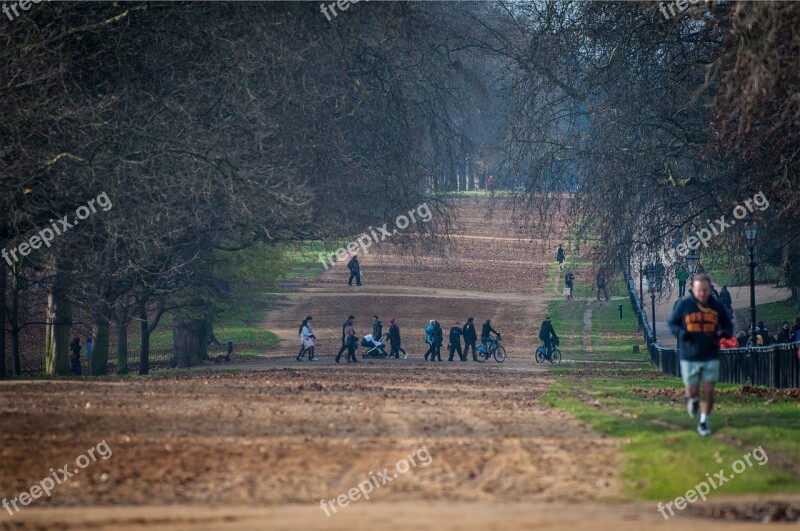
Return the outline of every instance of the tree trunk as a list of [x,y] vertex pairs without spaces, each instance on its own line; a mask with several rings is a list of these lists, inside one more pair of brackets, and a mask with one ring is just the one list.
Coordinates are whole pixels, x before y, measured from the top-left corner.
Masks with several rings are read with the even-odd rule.
[[207,319],[197,319],[179,313],[173,321],[173,355],[171,361],[171,367],[187,368],[199,364],[203,360],[208,359],[208,344],[211,328],[211,322]]
[[127,341],[128,343],[127,314],[119,317],[116,323],[117,349],[117,368],[116,373],[121,375],[129,373],[128,360],[128,354]]
[[94,342],[93,343],[93,351],[90,365],[91,375],[103,375],[107,374],[108,368],[109,346],[109,341],[110,337],[108,315],[108,306],[102,302],[95,315],[93,331]]
[[21,373],[20,345],[19,309],[19,294],[21,289],[20,282],[20,266],[17,263],[12,270],[13,279],[12,292],[12,303],[10,319],[12,338],[12,354],[14,375],[19,376]]
[[[0,379],[5,379],[6,375],[6,336],[5,332],[6,310],[5,302],[7,279],[7,273],[5,265],[0,264],[0,268],[2,268],[2,272],[0,272]],[[0,244],[5,245],[5,239],[0,240]]]
[[140,362],[139,367],[139,375],[145,375],[149,373],[149,338],[150,334],[149,325],[147,318],[146,302],[142,302],[139,307],[140,329],[141,333],[140,352],[139,358]]
[[45,367],[47,375],[70,375],[69,349],[71,322],[71,305],[66,296],[66,289],[64,275],[59,270],[59,264],[52,268],[55,272],[53,285],[47,299],[46,340]]

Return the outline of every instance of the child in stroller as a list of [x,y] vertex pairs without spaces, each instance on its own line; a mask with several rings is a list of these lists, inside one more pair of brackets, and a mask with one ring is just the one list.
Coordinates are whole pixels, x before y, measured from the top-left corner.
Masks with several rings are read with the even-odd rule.
[[387,335],[385,334],[378,340],[373,338],[372,334],[368,334],[361,340],[361,345],[367,349],[361,354],[365,358],[372,358],[379,359],[386,358],[388,355],[384,347]]

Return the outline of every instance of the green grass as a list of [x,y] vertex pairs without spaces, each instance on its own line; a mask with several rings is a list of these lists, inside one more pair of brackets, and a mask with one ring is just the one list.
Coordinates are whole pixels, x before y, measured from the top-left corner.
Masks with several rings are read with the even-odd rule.
[[[796,316],[800,315],[800,306],[796,305],[789,299],[784,301],[756,305],[756,317],[757,321],[764,321],[771,335],[777,336],[784,321],[788,321],[791,327]],[[750,308],[746,308],[735,310],[736,321],[744,326],[750,322]]]
[[[590,335],[592,350],[592,355],[586,357],[589,359],[602,360],[627,360],[648,361],[649,357],[646,351],[642,335],[638,330],[638,322],[628,301],[597,302],[593,302],[592,321],[592,329]],[[640,350],[638,354],[633,353],[633,345],[639,345]],[[622,319],[619,318],[618,304],[622,304]]]
[[[548,308],[553,320],[553,325],[560,339],[559,347],[565,359],[604,361],[620,360],[635,361],[648,361],[648,356],[644,346],[641,334],[637,329],[638,323],[627,301],[593,302],[592,319],[592,329],[590,335],[592,354],[584,353],[583,342],[584,314],[587,304],[585,300],[555,300],[548,303]],[[623,319],[619,320],[618,304],[623,304]],[[637,354],[633,354],[633,345],[639,345],[641,351]]]
[[[695,421],[686,414],[681,384],[678,378],[665,375],[649,366],[561,366],[550,368],[557,381],[542,398],[545,403],[571,413],[580,420],[589,423],[598,432],[621,440],[625,458],[625,466],[621,474],[623,485],[622,495],[627,499],[671,500],[681,495],[706,478],[706,472],[712,475],[723,468],[728,476],[733,462],[760,445],[768,455],[778,453],[797,462],[800,458],[800,426],[797,421],[800,405],[796,399],[777,397],[771,404],[766,404],[766,399],[734,394],[741,387],[732,385],[719,385],[718,408],[710,417],[711,428],[746,443],[744,448],[737,448],[712,437],[700,437],[694,432]],[[800,488],[800,479],[775,464],[773,459],[762,466],[754,462],[743,473],[711,493],[709,497],[732,494],[795,492]],[[663,422],[682,428],[676,429],[656,423]]]

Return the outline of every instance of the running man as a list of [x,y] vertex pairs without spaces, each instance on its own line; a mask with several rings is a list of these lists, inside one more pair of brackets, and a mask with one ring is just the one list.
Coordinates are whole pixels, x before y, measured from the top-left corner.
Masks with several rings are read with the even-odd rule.
[[563,271],[563,263],[565,260],[565,255],[563,247],[559,244],[556,255],[556,259],[559,264],[559,271]]
[[[693,279],[691,295],[680,300],[676,306],[669,321],[670,330],[679,338],[679,345],[681,372],[687,395],[687,409],[690,416],[696,417],[699,409],[700,415],[697,431],[701,436],[709,436],[708,419],[713,407],[715,383],[719,380],[719,339],[731,337],[733,326],[725,309],[719,301],[711,297],[711,287],[709,278],[704,274],[696,274]],[[701,380],[703,384],[702,402],[698,404]]]

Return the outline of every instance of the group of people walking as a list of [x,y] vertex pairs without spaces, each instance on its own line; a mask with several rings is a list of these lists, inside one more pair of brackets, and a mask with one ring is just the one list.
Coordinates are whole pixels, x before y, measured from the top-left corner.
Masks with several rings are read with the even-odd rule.
[[[476,348],[478,338],[473,317],[469,317],[463,327],[458,320],[449,330],[448,361],[453,362],[456,353],[460,361],[465,362],[471,350],[473,361],[478,361],[479,352]],[[405,360],[410,356],[402,346],[402,341],[400,327],[396,319],[389,319],[389,329],[384,336],[384,324],[376,314],[373,318],[371,338],[378,342],[388,341],[390,347],[388,358],[399,359],[401,352]],[[355,330],[355,316],[349,315],[342,325],[341,346],[335,357],[335,362],[340,363],[343,354],[348,363],[357,363],[356,352],[359,345],[359,338]],[[300,349],[296,357],[297,362],[318,360],[314,353],[316,338],[311,324],[312,316],[308,315],[302,322],[299,328]],[[427,361],[442,361],[441,352],[444,335],[441,323],[432,319],[425,329],[425,342],[429,346],[423,358]],[[480,340],[485,347],[496,341],[500,334],[491,326],[491,320],[487,319],[482,326]]]

